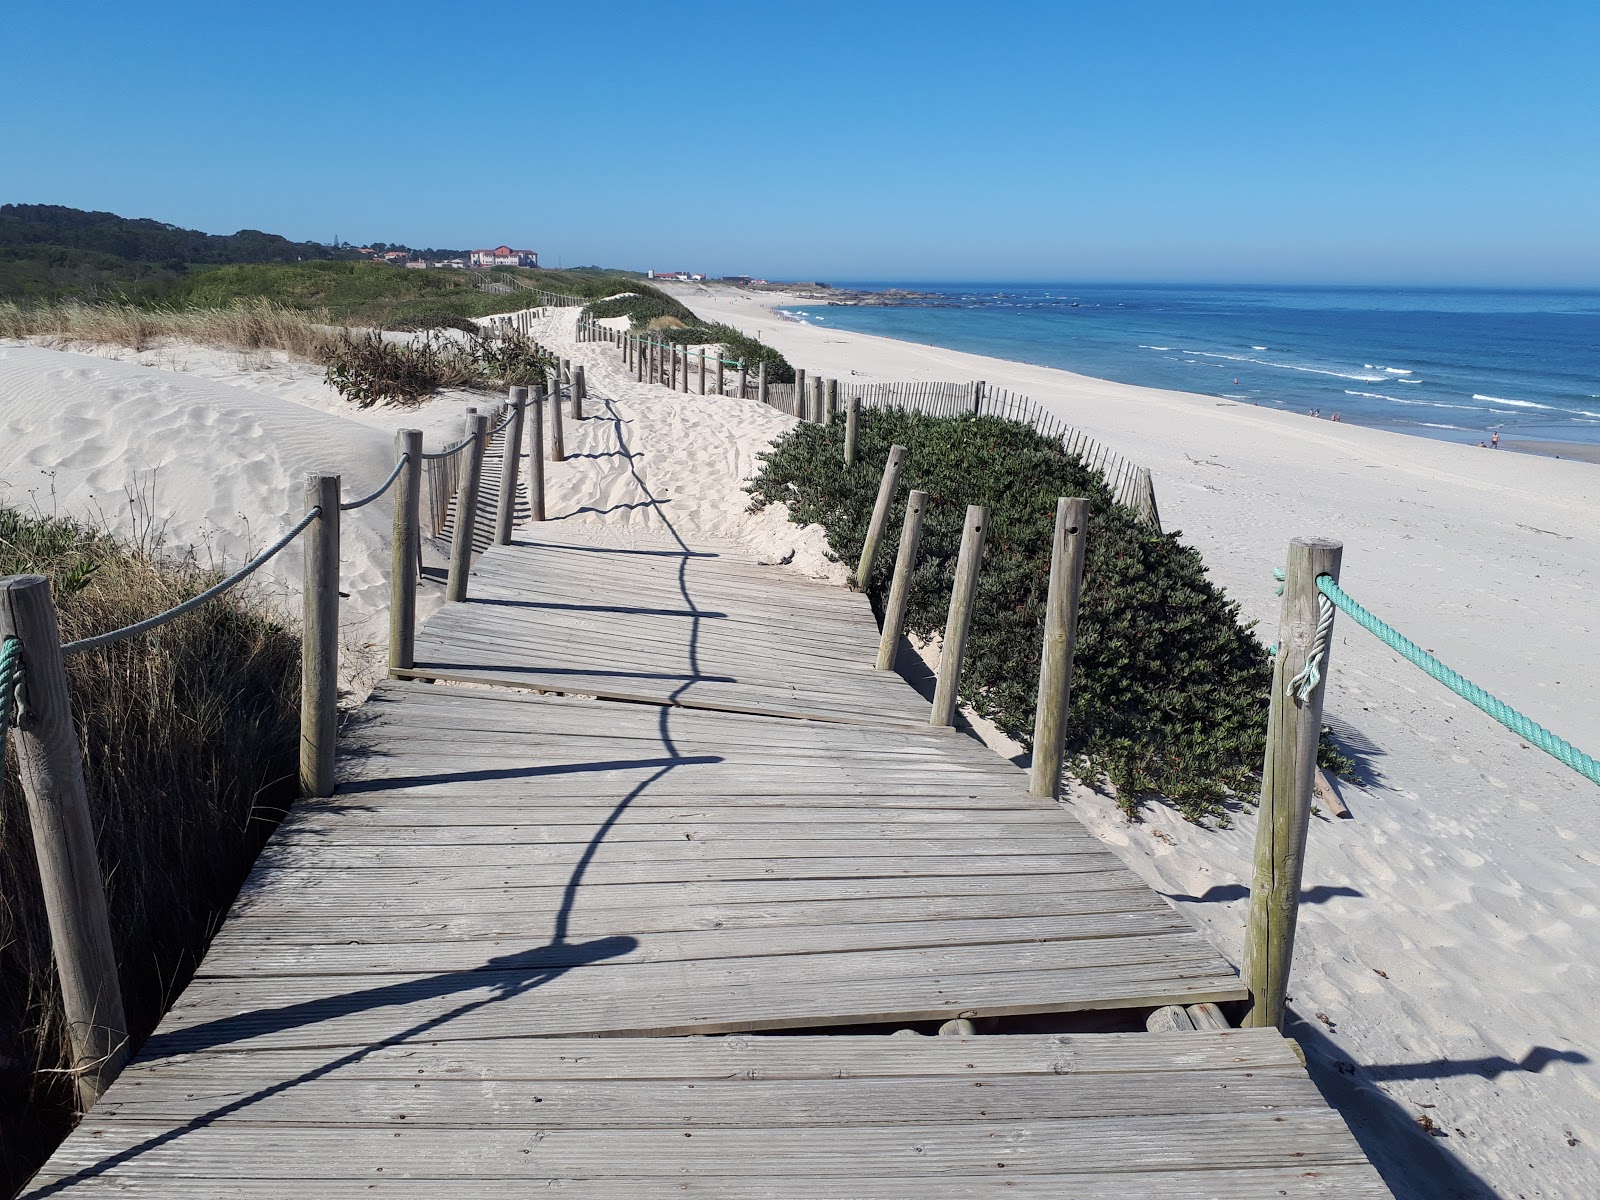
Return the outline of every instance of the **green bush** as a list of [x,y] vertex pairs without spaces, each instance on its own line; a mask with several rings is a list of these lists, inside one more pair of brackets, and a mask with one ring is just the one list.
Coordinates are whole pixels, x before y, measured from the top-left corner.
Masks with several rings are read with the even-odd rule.
[[[920,561],[911,583],[906,629],[924,639],[942,633],[967,505],[991,507],[987,544],[960,692],[963,701],[1025,745],[1031,741],[1054,514],[1058,496],[1086,496],[1091,511],[1067,740],[1069,756],[1086,779],[1108,776],[1130,816],[1148,793],[1163,793],[1192,820],[1227,820],[1223,801],[1260,770],[1271,668],[1267,653],[1232,603],[1209,581],[1197,551],[1141,523],[1133,511],[1114,503],[1102,476],[1026,425],[993,417],[936,418],[897,410],[869,410],[861,416],[857,467],[842,464],[843,427],[803,424],[777,440],[749,488],[754,509],[782,500],[798,523],[823,525],[833,552],[848,563],[859,556],[889,447],[898,442],[909,449],[890,529],[898,531],[909,489],[928,492]],[[891,544],[864,585],[880,613],[894,556]]]
[[477,378],[471,353],[464,348],[427,339],[421,342],[390,342],[374,331],[358,336],[346,334],[326,349],[326,382],[346,398],[365,408],[386,399],[403,405],[415,405],[444,386],[467,386]]
[[347,332],[322,348],[327,383],[363,409],[386,399],[410,407],[442,388],[495,388],[542,383],[555,357],[535,349],[531,340],[513,331],[484,335],[474,325],[472,338],[462,341],[425,335],[421,341],[392,341],[373,331],[355,337]]
[[667,341],[683,345],[722,344],[728,358],[742,361],[753,375],[759,364],[766,362],[768,381],[788,383],[793,382],[795,377],[794,369],[779,351],[726,324],[698,323],[684,328],[670,328],[659,330],[658,335]]

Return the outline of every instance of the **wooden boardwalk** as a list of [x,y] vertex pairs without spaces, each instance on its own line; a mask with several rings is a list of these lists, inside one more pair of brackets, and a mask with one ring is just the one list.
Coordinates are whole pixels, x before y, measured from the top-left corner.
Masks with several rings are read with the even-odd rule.
[[418,634],[416,678],[499,683],[548,691],[779,716],[928,727],[928,705],[895,674],[872,670],[879,635],[865,596],[736,557],[728,551],[686,550],[667,538],[627,538],[603,526],[547,522],[512,545],[485,553],[474,570],[473,602],[440,611]]
[[[469,603],[447,606],[420,632],[416,677],[383,684],[342,737],[340,787],[331,799],[301,802],[272,839],[193,981],[128,1070],[42,1172],[30,1194],[267,1197],[284,1189],[309,1197],[513,1196],[543,1187],[580,1200],[698,1196],[781,1198],[1387,1196],[1387,1192],[1276,1031],[886,1038],[907,1021],[1131,1009],[1246,996],[1232,967],[1055,802],[1026,796],[1026,774],[964,735],[927,726],[927,705],[899,677],[869,669],[877,631],[863,599],[728,555],[607,539],[555,524],[480,559]],[[850,1027],[856,1034],[750,1037],[749,1032]]]

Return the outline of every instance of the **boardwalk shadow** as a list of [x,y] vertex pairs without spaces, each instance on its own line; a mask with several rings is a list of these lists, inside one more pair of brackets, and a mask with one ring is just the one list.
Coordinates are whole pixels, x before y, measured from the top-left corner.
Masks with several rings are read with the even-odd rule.
[[691,619],[728,619],[729,615],[725,612],[656,608],[620,605],[590,605],[537,601],[530,601],[494,598],[472,598],[467,603],[525,609],[582,612],[624,615],[657,616]]
[[[1202,903],[1229,902],[1249,897],[1251,890],[1249,886],[1242,884],[1213,885],[1200,895],[1162,893],[1170,900],[1179,902]],[[1365,893],[1349,886],[1316,885],[1302,890],[1300,898],[1301,904],[1324,904],[1335,898],[1365,898]]]
[[[340,1040],[337,1022],[362,1014],[429,1004],[460,995],[464,999],[378,1039],[359,1043],[326,1063],[215,1108],[176,1127],[165,1130],[31,1194],[45,1197],[114,1169],[146,1153],[238,1113],[259,1102],[356,1063],[379,1050],[427,1037],[475,1012],[549,984],[573,970],[620,958],[639,948],[638,938],[620,934],[577,943],[567,941],[570,921],[586,875],[605,840],[636,800],[676,768],[721,762],[721,756],[680,754],[670,730],[674,709],[663,704],[656,721],[663,754],[653,758],[463,771],[356,781],[340,784],[339,796],[441,782],[528,779],[569,773],[647,769],[652,773],[622,795],[593,832],[567,879],[547,944],[487,960],[479,967],[438,973],[239,1013],[153,1036],[142,1049],[142,1058],[161,1057],[246,1043],[256,1044],[293,1031],[335,1025],[314,1035],[323,1046]],[[689,592],[686,573],[689,558],[718,556],[691,552],[668,521],[667,526],[680,546],[677,551],[615,551],[585,547],[588,552],[639,554],[675,558],[686,615],[692,616],[685,643],[687,670],[673,693],[674,700],[696,680],[706,679],[699,666],[699,613]],[[383,757],[380,747],[359,744],[360,720],[348,725],[344,754]],[[641,492],[651,495],[622,439],[622,421],[608,401],[619,445]],[[653,507],[657,503],[653,498],[629,507]]]

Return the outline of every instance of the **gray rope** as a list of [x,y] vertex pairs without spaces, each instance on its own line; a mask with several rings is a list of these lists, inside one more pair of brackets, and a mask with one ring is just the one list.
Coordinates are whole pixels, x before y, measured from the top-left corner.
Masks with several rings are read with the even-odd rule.
[[473,438],[469,435],[466,439],[448,449],[434,453],[423,452],[422,456],[423,460],[435,461],[448,458],[464,449],[472,443]]
[[361,499],[341,504],[340,511],[349,511],[361,508],[381,497],[396,480],[409,459],[409,453],[402,455],[388,478],[374,491]]
[[217,597],[249,576],[287,546],[321,514],[321,506],[312,508],[298,523],[269,548],[231,575],[210,588],[168,610],[136,623],[107,633],[65,644],[61,648],[63,654],[99,649],[157,628]]

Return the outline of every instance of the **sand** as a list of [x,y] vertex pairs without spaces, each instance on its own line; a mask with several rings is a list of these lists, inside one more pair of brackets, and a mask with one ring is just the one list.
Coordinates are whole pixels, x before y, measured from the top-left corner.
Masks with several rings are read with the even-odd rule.
[[[1600,1055],[1587,1028],[1600,987],[1600,853],[1587,844],[1600,790],[1533,750],[1342,620],[1335,633],[1327,717],[1366,781],[1342,790],[1355,819],[1314,821],[1292,1001],[1314,1072],[1401,1196],[1592,1197],[1600,1188]],[[1154,472],[1164,522],[1201,550],[1216,579],[1274,639],[1273,569],[1293,535],[1326,534],[1345,540],[1345,587],[1445,659],[1592,753],[1600,746],[1600,656],[1594,587],[1600,556],[1600,465],[1458,446],[786,321],[768,311],[773,295],[677,287],[690,307],[760,335],[811,372],[868,379],[981,379],[1026,393]],[[234,558],[267,541],[300,510],[300,476],[314,466],[343,470],[351,493],[378,483],[391,465],[394,428],[427,428],[430,447],[455,439],[469,395],[444,396],[416,409],[356,410],[326,389],[318,369],[281,358],[178,346],[113,358],[14,345],[0,350],[0,499],[132,528],[138,520],[124,493],[154,470],[169,545]],[[574,310],[541,314],[538,335],[587,365],[597,419],[567,426],[569,462],[548,467],[551,515],[606,526],[613,536],[727,538],[804,574],[841,581],[818,529],[795,527],[777,510],[748,516],[743,485],[764,446],[793,420],[752,402],[681,394],[631,380],[607,345],[573,342]],[[1254,820],[1245,812],[1229,830],[1198,829],[1159,806],[1130,826],[1107,798],[1079,790],[1067,803],[1093,829],[1238,960]],[[385,617],[388,507],[381,503],[350,516],[345,551],[347,658],[375,657]],[[292,605],[299,564],[287,556],[272,580]],[[619,427],[632,458],[610,454]],[[1430,1139],[1414,1123],[1425,1116],[1442,1134]]]

